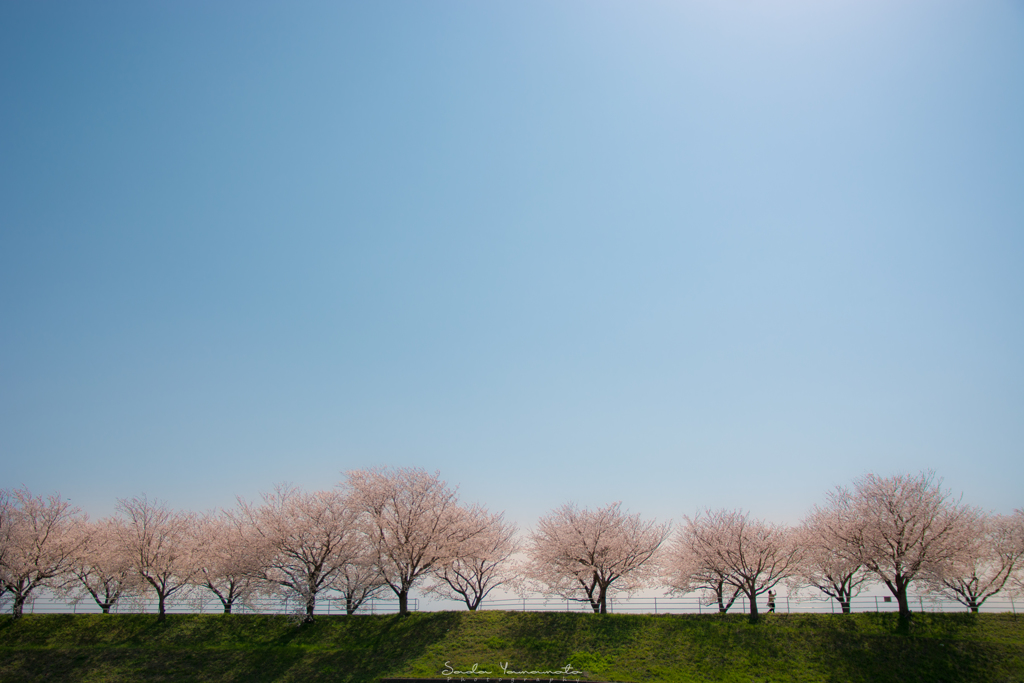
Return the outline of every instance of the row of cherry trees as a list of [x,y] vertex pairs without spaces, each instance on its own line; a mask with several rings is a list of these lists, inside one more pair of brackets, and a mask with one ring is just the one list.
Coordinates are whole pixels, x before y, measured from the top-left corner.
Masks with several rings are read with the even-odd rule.
[[794,528],[758,520],[738,511],[708,511],[692,519],[687,517],[672,546],[669,585],[677,592],[704,591],[724,612],[740,594],[748,599],[752,616],[757,616],[757,598],[785,581],[793,591],[807,586],[837,600],[848,614],[851,600],[866,583],[883,583],[896,599],[901,617],[910,617],[909,592],[912,583],[958,601],[975,612],[986,600],[1008,586],[1021,591],[1020,563],[1024,553],[1024,512],[1019,510],[1013,515],[992,515],[952,499],[930,472],[915,476],[902,475],[886,478],[868,475],[856,481],[853,488],[837,487]]
[[366,600],[390,589],[398,599],[400,612],[407,613],[409,592],[417,585],[428,581],[427,589],[444,596],[461,598],[473,609],[492,589],[508,580],[506,563],[517,548],[516,527],[482,507],[461,505],[455,491],[438,478],[419,469],[376,469],[347,472],[346,480],[333,490],[308,492],[280,485],[257,502],[239,500],[235,509],[204,515],[170,509],[166,504],[143,497],[118,500],[116,516],[92,522],[59,496],[34,496],[24,488],[0,492],[0,597],[11,599],[13,615],[20,616],[27,600],[42,587],[74,599],[92,599],[106,614],[117,601],[147,593],[157,598],[159,618],[163,618],[170,598],[202,590],[218,598],[227,614],[236,606],[266,596],[284,597],[301,605],[306,619],[311,619],[319,596],[327,590],[341,593],[351,614]]
[[945,594],[975,611],[991,596],[1004,589],[1022,590],[1020,568],[1024,550],[1024,512],[995,516],[953,499],[931,473],[884,478],[869,474],[848,487],[837,487],[794,528],[763,521],[737,510],[708,510],[684,519],[677,529],[624,512],[618,502],[592,511],[565,504],[539,520],[533,531],[521,536],[516,525],[478,505],[465,505],[440,477],[415,468],[351,470],[336,488],[311,492],[281,485],[254,502],[239,499],[236,508],[199,516],[144,497],[119,500],[115,517],[92,522],[59,496],[34,496],[24,488],[0,492],[0,597],[10,600],[16,617],[33,594],[43,587],[73,600],[92,600],[106,613],[120,600],[147,594],[156,596],[161,620],[168,600],[185,594],[215,596],[226,612],[265,596],[283,597],[299,605],[305,619],[312,619],[318,597],[328,590],[342,595],[350,615],[368,599],[390,591],[398,600],[400,613],[407,613],[409,593],[417,586],[442,597],[463,601],[471,611],[496,587],[522,593],[533,591],[588,603],[595,612],[605,612],[609,595],[659,585],[681,594],[696,593],[725,613],[742,594],[756,617],[759,597],[785,583],[791,591],[810,588],[836,599],[848,613],[852,597],[868,583],[882,583],[895,595],[902,617],[910,616],[908,592],[912,584]]

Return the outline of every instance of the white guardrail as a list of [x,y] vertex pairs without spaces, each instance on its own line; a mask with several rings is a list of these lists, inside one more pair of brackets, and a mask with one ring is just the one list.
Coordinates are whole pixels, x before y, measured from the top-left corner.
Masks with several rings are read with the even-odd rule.
[[[658,596],[620,596],[607,599],[608,613],[683,614],[717,614],[718,605],[696,596],[675,597]],[[480,606],[480,610],[594,612],[587,601],[532,597],[484,600]],[[799,595],[793,596],[779,595],[776,599],[776,613],[793,613],[842,614],[842,606],[834,599]],[[98,613],[101,609],[91,600],[69,602],[43,594],[25,605],[25,614],[64,613]],[[298,614],[305,611],[303,606],[293,601],[262,599],[245,603],[235,602],[232,611],[236,614]],[[968,608],[957,601],[938,595],[911,595],[909,603],[914,612],[968,612]],[[197,599],[193,597],[168,601],[165,611],[170,614],[202,613],[213,614],[224,612],[218,600]],[[851,600],[851,612],[897,612],[898,607],[894,597],[885,595],[859,595]],[[157,613],[157,600],[147,598],[130,598],[121,601],[111,608],[113,614]],[[985,601],[979,610],[984,613],[1017,613],[1018,601],[1024,606],[1024,599],[998,595]],[[389,614],[398,612],[398,600],[370,599],[361,605],[355,614]],[[314,615],[346,615],[344,599],[321,597],[317,602]],[[731,615],[748,613],[748,601],[742,596],[737,598],[728,611]],[[766,596],[761,596],[757,605],[760,613],[768,612]],[[409,598],[409,611],[420,611],[419,599]],[[11,608],[8,600],[0,608],[6,613]]]
[[[606,610],[610,613],[689,614],[714,614],[719,612],[717,604],[698,597],[651,597],[634,596],[608,598]],[[522,611],[553,611],[594,612],[589,603],[585,601],[529,597],[483,601],[479,609]],[[842,606],[838,601],[828,598],[779,595],[776,599],[775,613],[842,613]],[[968,608],[955,600],[939,595],[911,595],[909,601],[911,610],[917,612],[968,612]],[[882,595],[862,595],[851,598],[851,612],[898,612],[898,606],[894,597]],[[985,601],[978,611],[986,613],[1017,613],[1017,598],[996,595]],[[748,602],[745,597],[738,597],[727,612],[744,614],[748,612]],[[762,595],[758,602],[758,613],[768,613],[767,597]]]
[[[69,602],[51,596],[41,595],[24,606],[24,614],[70,613],[89,614],[102,612],[92,599]],[[305,605],[294,601],[272,599],[259,599],[246,602],[236,601],[232,608],[232,614],[305,614]],[[168,614],[214,614],[223,613],[223,605],[217,600],[187,598],[175,600],[167,600],[164,611]],[[158,601],[154,598],[133,598],[119,600],[109,611],[114,614],[158,613]],[[386,600],[372,599],[364,602],[355,613],[360,614],[381,614],[398,613],[399,600]],[[324,597],[317,600],[313,615],[346,615],[346,607],[344,599]],[[409,597],[408,610],[419,611],[419,599]],[[9,600],[2,606],[5,613],[10,611]]]

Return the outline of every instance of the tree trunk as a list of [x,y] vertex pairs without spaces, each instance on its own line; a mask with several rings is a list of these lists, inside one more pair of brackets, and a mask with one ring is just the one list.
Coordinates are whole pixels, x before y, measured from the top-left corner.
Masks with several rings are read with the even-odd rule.
[[111,607],[111,603],[101,603],[100,606],[103,614],[109,614],[110,612]]
[[906,589],[911,581],[897,574],[893,581],[887,579],[883,580],[885,584],[896,598],[898,606],[899,617],[901,622],[908,622],[911,617],[911,611],[909,607],[909,602]]
[[224,614],[232,614],[233,599],[229,599],[222,601],[224,609]]
[[850,614],[851,610],[850,606],[852,597],[851,594],[852,591],[848,591],[841,587],[840,586],[837,596],[841,606],[841,610],[842,614]]
[[737,593],[734,593],[731,599],[727,603],[724,599],[725,586],[723,581],[719,581],[715,590],[719,611],[720,614],[725,614],[732,605],[736,598]]
[[749,611],[749,617],[753,620],[758,618],[758,610],[757,603],[756,594],[752,596],[748,594],[750,608]]
[[901,589],[896,595],[900,619],[909,619],[911,616],[911,611],[909,607],[909,601],[905,589]]
[[399,606],[399,614],[406,617],[409,613],[408,608],[408,591],[409,590],[405,589],[398,592]]
[[306,600],[305,609],[305,613],[304,622],[308,623],[314,621],[314,612],[316,600],[315,594],[311,594]]
[[166,597],[163,592],[158,592],[158,615],[157,620],[162,621],[165,619],[166,615],[165,605]]
[[12,611],[13,618],[17,619],[23,617],[23,610],[26,596],[22,594],[16,594],[13,604]]

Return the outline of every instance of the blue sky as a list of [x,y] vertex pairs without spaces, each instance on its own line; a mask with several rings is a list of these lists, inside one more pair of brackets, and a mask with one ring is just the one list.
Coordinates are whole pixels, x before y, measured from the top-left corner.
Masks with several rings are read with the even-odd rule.
[[286,481],[310,488],[334,486],[344,470],[382,464],[437,469],[470,500],[483,502],[525,525],[567,501],[593,507],[620,499],[628,510],[666,520],[710,507],[740,507],[774,521],[795,521],[830,488],[863,474],[934,469],[964,500],[1004,513],[1024,505],[1024,9],[1017,0],[710,0],[702,2],[89,2],[0,3],[0,451],[3,485],[64,494],[97,517],[111,512],[116,499],[144,493],[196,511],[227,505]]

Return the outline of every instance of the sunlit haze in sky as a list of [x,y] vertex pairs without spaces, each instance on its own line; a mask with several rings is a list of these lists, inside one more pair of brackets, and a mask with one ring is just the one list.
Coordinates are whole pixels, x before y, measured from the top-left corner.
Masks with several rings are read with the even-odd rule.
[[230,505],[287,481],[309,489],[333,487],[349,469],[381,465],[423,467],[525,527],[564,502],[595,507],[620,500],[626,510],[665,521],[708,507],[741,507],[771,521],[795,522],[830,489],[862,475],[933,470],[963,500],[1003,514],[1024,506],[1024,8],[1019,0],[728,0],[645,2],[43,2],[0,2],[0,486],[60,493],[96,517],[112,514],[116,499],[144,494],[196,512]]

